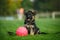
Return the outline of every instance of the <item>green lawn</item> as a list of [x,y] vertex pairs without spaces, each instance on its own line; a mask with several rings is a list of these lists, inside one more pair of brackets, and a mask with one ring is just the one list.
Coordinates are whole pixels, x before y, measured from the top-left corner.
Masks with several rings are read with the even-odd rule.
[[[32,36],[30,35],[23,37],[18,36],[14,35],[11,35],[11,36],[6,33],[9,31],[11,31],[15,33],[16,29],[20,26],[21,26],[25,25],[22,23],[25,21],[21,20],[23,21],[16,20],[12,21],[0,20],[0,40],[60,40],[60,19],[54,19],[56,20],[52,19],[36,19],[37,28],[38,27],[39,27],[41,32],[47,32],[49,34],[44,34],[36,35]],[[56,33],[57,33],[57,34],[56,35]]]

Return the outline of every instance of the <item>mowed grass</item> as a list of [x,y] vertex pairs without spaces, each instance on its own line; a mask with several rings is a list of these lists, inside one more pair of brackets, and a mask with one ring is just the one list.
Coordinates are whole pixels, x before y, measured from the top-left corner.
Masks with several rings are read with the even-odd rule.
[[60,19],[36,19],[36,23],[37,27],[39,27],[41,32],[45,32],[49,34],[45,34],[35,35],[32,36],[30,35],[23,37],[18,36],[14,35],[8,35],[8,33],[6,32],[11,31],[14,33],[15,33],[17,28],[21,26],[24,26],[24,21],[22,19],[21,21],[19,20],[8,21],[4,20],[0,20],[0,40],[60,40]]

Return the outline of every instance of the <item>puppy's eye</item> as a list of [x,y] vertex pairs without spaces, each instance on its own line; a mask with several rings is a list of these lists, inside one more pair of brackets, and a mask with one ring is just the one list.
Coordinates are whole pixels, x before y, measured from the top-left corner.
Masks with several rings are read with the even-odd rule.
[[31,17],[31,15],[26,15],[29,17]]

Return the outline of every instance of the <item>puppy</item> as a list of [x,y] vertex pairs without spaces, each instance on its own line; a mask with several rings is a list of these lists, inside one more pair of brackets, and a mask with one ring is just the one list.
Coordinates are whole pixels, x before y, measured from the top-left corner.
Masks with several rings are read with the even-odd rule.
[[39,28],[36,26],[35,21],[35,17],[36,13],[31,11],[29,11],[25,13],[25,23],[24,21],[25,26],[28,30],[28,32],[30,35],[39,34],[40,34]]

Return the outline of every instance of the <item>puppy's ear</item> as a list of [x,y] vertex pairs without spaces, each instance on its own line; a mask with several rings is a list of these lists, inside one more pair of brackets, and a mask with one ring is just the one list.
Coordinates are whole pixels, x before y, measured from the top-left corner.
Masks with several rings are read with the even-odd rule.
[[26,13],[28,12],[24,11],[24,15],[28,14]]

